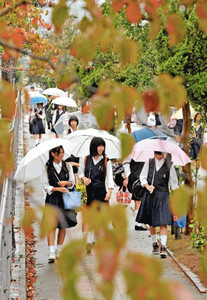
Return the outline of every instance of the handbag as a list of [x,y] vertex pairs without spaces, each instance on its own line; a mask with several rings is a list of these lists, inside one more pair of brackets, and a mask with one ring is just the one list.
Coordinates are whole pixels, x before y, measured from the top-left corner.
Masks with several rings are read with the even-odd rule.
[[[63,198],[63,203],[65,211],[66,210],[75,210],[81,207],[81,193],[77,191],[76,190],[74,186],[73,190],[69,191],[71,190],[68,189],[67,188],[68,192],[62,194]],[[53,172],[59,182],[60,180],[55,171],[55,169]],[[70,171],[68,168],[68,167],[66,164],[68,171]]]
[[133,183],[132,187],[132,191],[133,197],[137,199],[141,199],[144,193],[145,187],[142,186],[139,178]]
[[186,226],[186,213],[183,217],[179,218],[176,217],[178,216],[173,216],[173,225],[176,227],[181,228],[185,228]]
[[112,165],[113,179],[116,184],[117,185],[121,187],[123,183],[124,179],[123,174],[124,176],[124,168],[122,164],[118,163],[115,163]]
[[116,194],[116,198],[118,203],[126,204],[130,204],[131,202],[131,195],[128,190],[128,189],[122,186],[118,192]]
[[169,123],[167,124],[168,128],[172,129],[176,126],[177,122],[177,119],[171,119]]
[[69,189],[67,193],[63,193],[63,199],[64,209],[67,210],[75,210],[81,207],[81,193],[79,192],[74,188],[74,190],[73,191],[69,191]]

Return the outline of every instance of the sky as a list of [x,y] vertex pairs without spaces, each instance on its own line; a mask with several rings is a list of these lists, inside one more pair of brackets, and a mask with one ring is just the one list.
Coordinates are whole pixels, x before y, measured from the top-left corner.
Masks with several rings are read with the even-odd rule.
[[[76,0],[74,3],[72,0],[68,0],[68,3],[72,3],[71,8],[71,14],[72,14],[77,17],[77,22],[79,22],[83,17],[85,13],[85,11],[83,7],[84,7],[84,3],[86,3],[82,0]],[[49,9],[49,13],[47,17],[44,19],[49,22],[50,22],[51,18],[51,13],[52,9]],[[97,0],[95,1],[99,4],[101,4],[105,1],[103,0]],[[56,0],[55,1],[55,3],[57,3],[60,1]]]

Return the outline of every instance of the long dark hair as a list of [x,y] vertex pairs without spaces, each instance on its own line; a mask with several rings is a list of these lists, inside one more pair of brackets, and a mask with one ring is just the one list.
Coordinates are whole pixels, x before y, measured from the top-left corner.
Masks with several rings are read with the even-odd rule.
[[64,150],[62,146],[57,146],[59,147],[56,147],[50,150],[49,153],[49,160],[48,160],[46,165],[51,167],[54,160],[54,156],[53,158],[52,153],[57,153],[59,156],[61,148],[64,152]]
[[98,154],[97,150],[98,146],[102,146],[100,145],[104,146],[104,150],[102,154],[105,158],[105,146],[106,146],[105,142],[102,138],[98,137],[94,137],[91,141],[90,146],[90,156],[92,157],[97,155]]

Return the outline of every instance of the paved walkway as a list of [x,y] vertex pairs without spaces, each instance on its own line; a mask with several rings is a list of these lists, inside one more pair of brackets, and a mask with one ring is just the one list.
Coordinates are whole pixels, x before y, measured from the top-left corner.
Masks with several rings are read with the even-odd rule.
[[[35,231],[37,238],[36,257],[36,270],[37,280],[35,284],[36,296],[36,300],[61,300],[61,292],[62,282],[55,269],[55,264],[49,264],[47,259],[48,253],[47,243],[46,239],[42,240],[39,240],[38,235],[38,228],[35,226]],[[92,253],[91,255],[85,255],[83,263],[80,267],[80,272],[84,275],[80,283],[79,288],[82,297],[89,299],[103,299],[96,291],[93,284],[94,280],[98,280],[99,276],[95,270],[96,262],[95,257]],[[149,231],[145,232],[134,231],[134,217],[135,219],[133,208],[129,206],[126,210],[129,222],[128,229],[128,240],[126,248],[132,251],[143,253],[147,255],[151,255],[151,240],[149,236]],[[195,300],[207,299],[207,294],[201,294],[184,274],[169,256],[166,260],[162,260],[164,271],[163,278],[170,280],[177,280],[185,285],[191,292]],[[29,200],[31,205],[44,205],[44,194],[40,186],[40,179],[36,179],[29,183],[34,187],[34,192]],[[114,280],[116,289],[115,288],[114,300],[124,299],[125,300],[129,299],[126,294],[125,285],[124,281],[120,274],[118,274]],[[79,222],[75,228],[68,229],[67,234],[66,243],[74,239],[82,238],[81,225],[81,220],[80,215],[78,216]],[[25,129],[25,137],[28,149],[34,146],[34,140],[28,133],[27,129]],[[116,203],[115,197],[117,188],[113,192],[111,202],[112,205]],[[94,270],[94,277],[93,279],[88,276],[89,270]],[[51,137],[51,134],[47,134],[42,138],[45,140]],[[22,200],[17,197],[17,201],[22,201]]]

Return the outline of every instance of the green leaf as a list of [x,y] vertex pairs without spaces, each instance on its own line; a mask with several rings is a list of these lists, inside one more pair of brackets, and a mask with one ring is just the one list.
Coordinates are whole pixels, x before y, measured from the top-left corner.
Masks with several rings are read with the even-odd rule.
[[170,37],[170,46],[172,46],[183,40],[185,36],[186,32],[186,27],[185,23],[183,19],[180,15],[174,13],[169,16],[168,17],[166,26],[167,28],[168,33]]
[[118,136],[121,142],[121,160],[123,160],[128,157],[130,153],[131,153],[135,142],[133,137],[131,135],[124,133],[120,133],[119,136]]
[[47,236],[48,234],[56,229],[58,221],[57,216],[57,212],[55,208],[50,205],[47,205],[43,207],[40,207],[40,209],[43,214],[43,216],[40,223],[40,237],[43,238]]
[[65,0],[60,0],[58,4],[54,6],[52,13],[52,21],[55,28],[56,32],[60,32],[63,25],[67,17],[69,12],[68,13],[68,8],[66,4],[68,2]]
[[181,217],[186,213],[187,213],[190,202],[190,197],[192,197],[192,193],[193,191],[188,187],[184,185],[185,186],[181,186],[180,188],[173,191],[170,196],[170,207],[173,215],[174,215],[180,218]]

